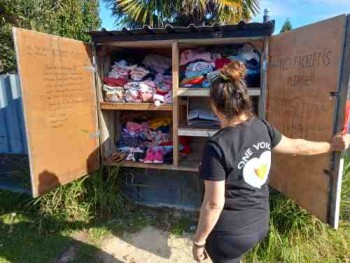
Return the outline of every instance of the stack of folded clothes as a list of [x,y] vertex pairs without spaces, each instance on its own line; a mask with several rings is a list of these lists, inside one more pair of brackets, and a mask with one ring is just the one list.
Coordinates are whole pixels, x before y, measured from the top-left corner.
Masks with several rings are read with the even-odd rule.
[[[165,118],[157,118],[149,120],[139,119],[134,119],[125,123],[120,137],[116,143],[116,146],[119,152],[114,154],[114,160],[120,161],[124,160],[137,162],[150,163],[159,163],[172,164],[173,160],[173,145],[171,127],[173,119],[164,117]],[[180,137],[180,143],[179,148],[181,153],[190,153],[189,146],[186,140]]]
[[133,64],[125,60],[116,61],[113,66],[107,77],[104,78],[104,84],[103,89],[105,101],[122,103],[129,102],[137,103],[146,102],[153,102],[157,106],[165,103],[172,104],[172,84],[171,59],[167,57],[154,54],[150,54],[143,58],[142,65]]
[[211,88],[210,80],[214,79],[218,76],[220,68],[234,60],[238,60],[244,62],[247,68],[246,82],[249,87],[256,87],[260,86],[260,54],[249,44],[245,44],[247,45],[218,47],[210,49],[204,49],[186,50],[181,53],[180,64],[180,87],[185,88]]

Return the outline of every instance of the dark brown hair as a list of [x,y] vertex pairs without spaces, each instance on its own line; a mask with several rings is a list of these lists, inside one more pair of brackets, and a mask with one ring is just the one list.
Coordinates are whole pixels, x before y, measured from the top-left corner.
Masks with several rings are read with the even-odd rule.
[[213,106],[222,114],[229,120],[235,117],[237,117],[243,114],[247,115],[249,119],[253,116],[252,109],[251,111],[252,105],[251,100],[249,96],[246,84],[244,79],[246,71],[246,67],[242,62],[238,61],[233,61],[221,68],[219,76],[212,81],[212,87],[210,91],[210,99]]

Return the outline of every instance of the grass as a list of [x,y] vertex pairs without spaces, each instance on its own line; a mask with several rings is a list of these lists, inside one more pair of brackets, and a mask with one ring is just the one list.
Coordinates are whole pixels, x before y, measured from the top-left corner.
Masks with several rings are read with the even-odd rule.
[[350,263],[350,163],[349,157],[347,157],[344,169],[344,177],[342,189],[341,217],[342,221],[338,230],[334,230],[329,227],[318,220],[299,207],[296,203],[276,192],[272,192],[270,199],[271,208],[270,231],[268,237],[259,245],[252,250],[246,257],[246,262],[281,262],[292,263],[297,262],[328,263]]
[[[79,247],[79,255],[75,262],[93,262],[92,257],[100,251],[96,244],[107,231],[100,223],[118,215],[125,205],[119,186],[119,168],[110,168],[105,171],[101,170],[92,176],[83,178],[61,187],[50,193],[34,200],[26,195],[0,191],[0,262],[51,262],[70,246],[74,245]],[[76,241],[72,236],[89,228],[88,235],[90,240],[86,243]]]
[[350,239],[349,224],[344,222],[341,226],[339,230],[336,231],[330,228],[298,207],[295,203],[279,194],[274,192],[271,196],[271,208],[270,231],[268,237],[249,254],[246,258],[246,262],[325,262],[349,262],[350,256]]
[[[75,258],[74,262],[98,262],[94,255],[101,253],[99,244],[103,238],[110,234],[119,235],[125,232],[137,232],[149,225],[153,225],[168,230],[173,234],[180,236],[187,232],[193,232],[193,218],[183,216],[176,220],[167,212],[159,213],[152,210],[147,210],[128,204],[121,194],[119,177],[121,172],[117,167],[99,171],[91,177],[86,177],[58,189],[33,201],[29,196],[0,191],[0,262],[53,262],[64,251],[73,246],[78,247],[78,253]],[[284,262],[288,263],[303,262],[341,262],[350,263],[350,172],[350,161],[346,166],[343,185],[341,211],[342,224],[338,231],[333,230],[301,209],[292,201],[275,192],[271,192],[271,213],[270,232],[267,238],[246,256],[245,262]],[[83,234],[86,238],[78,242],[75,237]]]

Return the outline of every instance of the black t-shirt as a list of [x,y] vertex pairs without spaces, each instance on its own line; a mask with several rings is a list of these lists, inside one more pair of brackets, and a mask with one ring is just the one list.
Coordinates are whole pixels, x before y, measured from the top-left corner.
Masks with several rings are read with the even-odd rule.
[[200,175],[202,179],[212,181],[220,181],[225,180],[225,206],[223,211],[215,228],[220,229],[228,229],[241,228],[246,226],[253,225],[260,221],[269,217],[269,204],[268,200],[269,194],[268,181],[271,164],[271,151],[280,141],[282,137],[281,133],[271,125],[265,121],[255,118],[253,118],[246,123],[233,127],[227,127],[222,129],[207,141],[204,150],[200,167]]

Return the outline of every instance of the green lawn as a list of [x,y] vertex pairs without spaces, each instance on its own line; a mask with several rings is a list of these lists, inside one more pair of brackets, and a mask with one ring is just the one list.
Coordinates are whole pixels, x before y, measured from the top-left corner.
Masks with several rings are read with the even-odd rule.
[[[174,219],[170,220],[162,218],[163,214],[130,205],[124,205],[124,200],[118,187],[119,170],[107,170],[107,177],[101,172],[91,177],[82,179],[49,194],[33,202],[29,196],[0,191],[0,262],[10,262],[19,263],[54,262],[63,252],[72,247],[76,249],[76,256],[73,262],[98,262],[94,255],[101,253],[99,242],[109,233],[117,234],[138,231],[148,225],[152,225],[169,230],[174,234],[180,235],[190,230],[195,223],[191,218]],[[331,229],[299,208],[295,203],[275,192],[271,193],[271,229],[269,235],[263,243],[257,247],[246,257],[245,262],[317,262],[342,263],[350,262],[350,204],[349,200],[350,186],[350,178],[346,175],[343,186],[342,221],[340,229],[336,231]],[[83,233],[83,239],[76,238]]]

